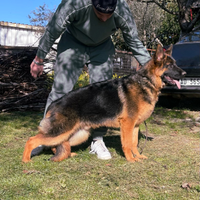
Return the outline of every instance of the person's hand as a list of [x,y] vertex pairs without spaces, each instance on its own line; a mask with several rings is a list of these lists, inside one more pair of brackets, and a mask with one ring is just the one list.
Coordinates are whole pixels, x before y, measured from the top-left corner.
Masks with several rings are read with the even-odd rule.
[[32,62],[30,66],[30,71],[31,75],[35,78],[40,77],[38,76],[42,75],[43,71],[43,59],[41,59],[36,56],[34,60]]

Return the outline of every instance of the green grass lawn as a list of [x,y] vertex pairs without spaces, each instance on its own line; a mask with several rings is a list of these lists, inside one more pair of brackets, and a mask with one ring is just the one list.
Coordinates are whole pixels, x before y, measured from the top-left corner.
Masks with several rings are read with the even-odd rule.
[[[100,199],[105,200],[109,199],[122,200],[130,199],[151,200],[198,200],[200,195],[199,174],[199,157],[200,145],[199,131],[200,127],[195,126],[195,118],[199,116],[199,112],[192,112],[186,109],[173,110],[160,107],[157,107],[147,123],[149,135],[154,136],[153,140],[145,142],[145,138],[141,137],[138,147],[143,148],[143,154],[149,158],[141,162],[129,163],[125,159],[122,151],[118,129],[109,129],[104,139],[106,145],[111,152],[113,159],[106,161],[98,160],[95,155],[89,155],[89,147],[91,140],[80,146],[73,149],[78,155],[58,163],[54,163],[48,160],[52,155],[51,151],[46,151],[41,155],[33,157],[31,162],[24,165],[21,161],[25,143],[29,137],[37,134],[37,126],[43,115],[41,112],[22,112],[0,113],[0,200],[29,199],[40,200],[44,199],[95,200]],[[141,131],[145,134],[145,126],[141,124]]]

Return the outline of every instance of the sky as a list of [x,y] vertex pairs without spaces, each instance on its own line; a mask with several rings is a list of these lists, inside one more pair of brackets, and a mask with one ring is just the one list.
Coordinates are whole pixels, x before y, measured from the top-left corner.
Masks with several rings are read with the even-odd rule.
[[30,22],[28,16],[29,14],[30,16],[31,12],[40,6],[46,4],[50,10],[56,9],[59,4],[60,4],[61,0],[1,0],[0,3],[0,21],[16,23],[25,24],[30,24]]

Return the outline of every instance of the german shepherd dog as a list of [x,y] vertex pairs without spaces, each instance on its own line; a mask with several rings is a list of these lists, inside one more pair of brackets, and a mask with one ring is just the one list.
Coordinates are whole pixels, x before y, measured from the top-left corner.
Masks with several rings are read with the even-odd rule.
[[146,159],[147,157],[139,153],[137,148],[138,142],[138,135],[139,125],[151,115],[157,102],[160,91],[164,84],[162,80],[162,76],[169,84],[176,84],[180,87],[177,80],[183,77],[186,73],[176,65],[175,61],[171,56],[172,50],[172,46],[164,52],[162,47],[159,44],[155,53],[151,60],[135,73],[119,79],[109,80],[92,84],[88,86],[70,92],[52,103],[49,107],[46,114],[39,127],[39,132],[35,137],[30,137],[25,146],[25,148],[22,161],[26,163],[31,160],[31,154],[32,150],[40,145],[50,146],[55,154],[51,159],[53,161],[61,161],[73,155],[71,152],[71,146],[79,145],[87,140],[90,134],[90,129],[103,126],[110,127],[120,127],[122,148],[127,161],[133,162],[142,159]]

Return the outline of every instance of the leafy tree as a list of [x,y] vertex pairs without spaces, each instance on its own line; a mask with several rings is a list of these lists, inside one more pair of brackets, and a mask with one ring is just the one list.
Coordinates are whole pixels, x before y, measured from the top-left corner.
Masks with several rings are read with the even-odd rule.
[[[181,28],[180,30],[178,15],[173,15],[165,11],[163,11],[162,23],[160,27],[159,29],[158,27],[156,34],[157,36],[164,46],[166,46],[170,44],[173,44],[177,42],[180,36],[180,34]],[[178,5],[172,2],[168,4],[168,8],[170,8],[174,10],[176,12],[178,12]]]
[[138,31],[139,36],[141,40],[147,48],[152,48],[154,44],[154,43],[151,42],[154,41],[156,37],[157,33],[157,31],[160,27],[162,22],[163,14],[162,10],[159,7],[152,4],[139,2],[140,1],[129,1],[130,7],[131,9],[137,25]]
[[[136,0],[145,3],[153,3],[153,4],[158,6],[165,11],[170,14],[176,16],[176,17],[178,20],[181,31],[183,35],[190,32],[195,27],[200,25],[200,0]],[[172,3],[177,6],[172,7],[171,4]],[[178,11],[177,9],[178,6]],[[134,0],[130,0],[132,1]]]
[[200,26],[200,0],[177,0],[178,5],[179,9],[179,22],[182,32],[183,35],[190,32],[195,26]]
[[112,38],[111,36],[114,45],[116,49],[128,51],[130,51],[129,47],[127,46],[123,38],[121,30],[117,30],[112,36]]

